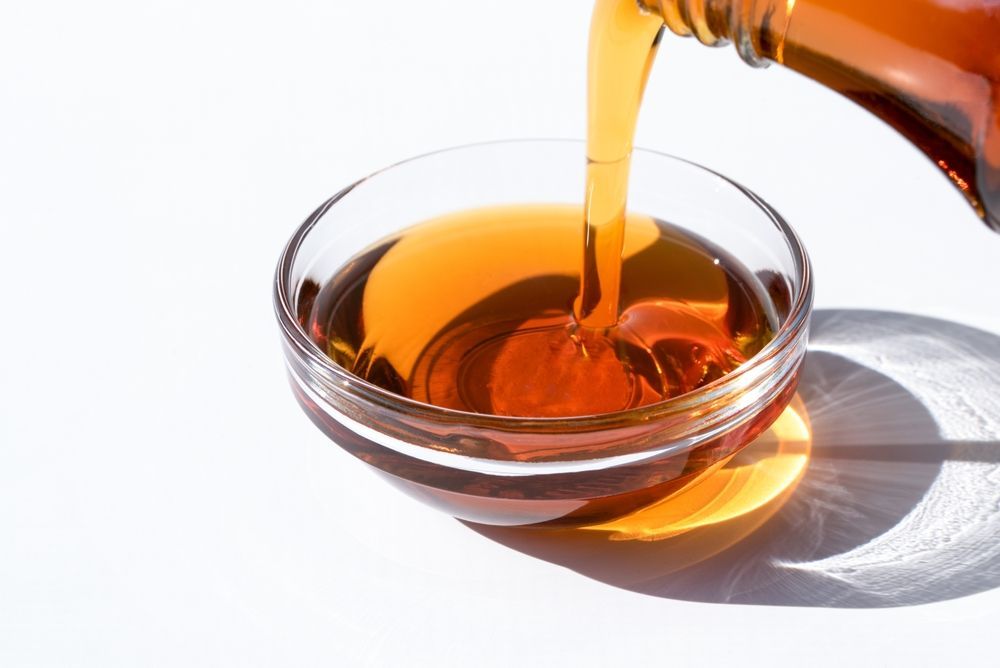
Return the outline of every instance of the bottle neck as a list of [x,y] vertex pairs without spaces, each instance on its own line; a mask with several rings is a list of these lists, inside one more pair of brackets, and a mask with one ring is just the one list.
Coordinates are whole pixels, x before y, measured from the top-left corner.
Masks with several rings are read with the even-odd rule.
[[668,29],[680,36],[693,36],[705,45],[712,46],[734,45],[741,58],[753,67],[766,67],[772,61],[781,63],[783,59],[784,38],[797,0],[639,0],[640,5],[648,11],[661,15]]

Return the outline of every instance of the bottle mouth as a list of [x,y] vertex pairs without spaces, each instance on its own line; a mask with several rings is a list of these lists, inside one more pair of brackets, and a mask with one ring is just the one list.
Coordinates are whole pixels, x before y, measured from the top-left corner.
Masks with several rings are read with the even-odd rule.
[[720,407],[721,400],[734,394],[743,394],[774,376],[787,375],[795,370],[788,367],[805,336],[812,303],[812,273],[809,258],[798,236],[777,212],[750,190],[711,169],[669,154],[637,148],[633,154],[679,165],[705,179],[714,180],[719,186],[733,188],[776,228],[787,245],[794,268],[794,288],[789,309],[772,338],[759,352],[725,375],[692,391],[657,402],[613,412],[565,417],[518,417],[463,411],[421,402],[389,391],[354,375],[336,363],[314,343],[300,323],[297,314],[297,285],[293,273],[302,246],[321,219],[361,185],[401,167],[436,156],[489,147],[524,147],[525,151],[533,147],[577,145],[582,157],[584,142],[576,140],[523,139],[475,143],[438,150],[407,159],[375,172],[346,187],[321,205],[294,233],[280,256],[274,280],[273,301],[286,349],[298,364],[293,374],[304,374],[323,389],[324,394],[340,397],[352,403],[359,402],[398,414],[442,424],[474,425],[487,429],[530,433],[603,430],[655,421],[688,420],[694,410],[704,417]]
[[[700,42],[709,46],[722,46],[732,43],[742,60],[754,68],[765,68],[771,63],[759,53],[753,39],[752,18],[753,3],[719,3],[720,7],[710,6],[706,0],[640,0],[639,4],[645,11],[662,16],[665,26],[674,34],[684,37],[694,36]],[[787,29],[795,2],[791,0],[786,6],[783,27]]]

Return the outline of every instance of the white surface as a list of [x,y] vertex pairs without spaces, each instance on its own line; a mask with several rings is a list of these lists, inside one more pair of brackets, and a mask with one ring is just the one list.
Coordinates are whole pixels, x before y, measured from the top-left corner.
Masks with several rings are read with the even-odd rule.
[[[323,438],[296,407],[286,384],[270,302],[270,281],[279,250],[296,225],[333,191],[371,170],[427,150],[479,140],[531,136],[582,137],[585,45],[590,3],[577,1],[457,2],[4,2],[0,22],[0,275],[4,286],[0,378],[0,666],[441,665],[575,664],[916,665],[989,664],[1000,619],[1000,591],[991,588],[957,599],[880,610],[691,602],[632,593],[500,545],[405,498]],[[777,67],[761,73],[745,67],[730,48],[715,52],[669,36],[650,82],[637,144],[698,160],[748,185],[774,204],[800,231],[815,260],[818,308],[865,307],[935,316],[1000,333],[997,297],[1000,245],[931,164],[885,126],[837,96]],[[998,440],[988,423],[966,440]],[[940,423],[953,409],[931,406]]]

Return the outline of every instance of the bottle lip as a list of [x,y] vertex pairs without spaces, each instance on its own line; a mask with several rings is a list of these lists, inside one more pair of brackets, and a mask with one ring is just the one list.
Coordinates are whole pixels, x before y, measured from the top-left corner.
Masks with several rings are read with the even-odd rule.
[[[767,68],[771,62],[759,53],[753,39],[751,16],[754,8],[752,2],[732,3],[725,4],[726,28],[725,33],[716,33],[705,19],[709,12],[708,3],[704,0],[639,0],[640,5],[644,10],[661,16],[666,27],[673,33],[682,37],[694,37],[704,44],[710,46],[723,46],[732,42],[740,58],[749,65],[756,68]],[[786,17],[790,14],[795,0],[791,0],[787,6]]]
[[300,225],[285,246],[279,258],[273,283],[273,304],[286,346],[315,378],[322,380],[324,389],[348,399],[375,405],[395,413],[439,423],[459,424],[503,431],[532,432],[598,431],[685,416],[715,404],[717,400],[735,392],[743,392],[767,380],[768,375],[760,375],[763,368],[773,368],[778,376],[793,373],[786,363],[795,353],[806,334],[813,298],[813,284],[811,263],[800,238],[778,212],[752,191],[718,172],[688,160],[662,152],[637,147],[633,152],[680,163],[726,183],[737,190],[752,203],[778,228],[787,244],[795,266],[797,287],[788,314],[769,343],[750,359],[728,374],[693,391],[655,403],[610,413],[564,417],[518,417],[470,412],[436,406],[393,393],[356,376],[337,364],[315,345],[299,323],[295,302],[297,286],[290,284],[293,267],[302,242],[324,214],[361,184],[398,167],[436,155],[480,147],[519,144],[577,144],[584,156],[584,142],[580,140],[543,138],[477,142],[440,149],[402,160],[370,174],[349,185],[327,200]]

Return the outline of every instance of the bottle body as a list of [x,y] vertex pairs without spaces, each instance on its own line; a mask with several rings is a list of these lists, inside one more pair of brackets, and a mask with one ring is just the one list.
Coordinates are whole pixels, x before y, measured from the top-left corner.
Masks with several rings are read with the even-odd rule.
[[651,0],[645,7],[662,15],[668,28],[675,33],[694,36],[709,46],[733,42],[743,59],[755,65],[777,62],[844,94],[894,127],[932,159],[990,227],[1000,233],[1000,0],[832,0]]

